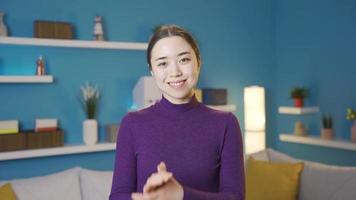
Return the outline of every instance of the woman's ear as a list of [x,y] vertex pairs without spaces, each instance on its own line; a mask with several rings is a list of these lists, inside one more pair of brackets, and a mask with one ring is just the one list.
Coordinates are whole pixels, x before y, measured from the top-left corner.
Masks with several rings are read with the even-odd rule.
[[198,72],[200,72],[201,68],[201,63],[198,61],[197,60]]
[[147,64],[148,69],[151,71],[152,70],[150,64]]
[[150,73],[153,78],[154,74],[152,70],[150,70]]

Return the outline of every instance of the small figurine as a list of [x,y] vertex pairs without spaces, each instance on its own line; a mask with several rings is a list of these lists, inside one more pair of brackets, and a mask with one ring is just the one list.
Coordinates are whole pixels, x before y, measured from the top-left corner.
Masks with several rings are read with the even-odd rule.
[[296,122],[295,123],[294,134],[298,136],[306,136],[307,134],[306,129],[303,123],[299,121],[298,121]]
[[4,13],[0,11],[0,36],[8,36],[8,33],[7,28],[3,21],[3,18],[5,14]]
[[93,34],[94,36],[94,40],[104,41],[104,34],[102,22],[102,17],[97,15],[95,18],[94,30]]
[[45,70],[44,61],[42,56],[39,56],[39,57],[36,62],[37,65],[36,70],[36,75],[45,75]]

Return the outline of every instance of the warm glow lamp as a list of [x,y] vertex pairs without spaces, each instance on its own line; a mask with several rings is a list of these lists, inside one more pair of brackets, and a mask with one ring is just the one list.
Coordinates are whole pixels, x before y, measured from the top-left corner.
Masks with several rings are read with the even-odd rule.
[[244,135],[245,153],[249,154],[265,149],[266,145],[265,144],[266,139],[265,129],[266,125],[265,110],[265,91],[264,87],[258,86],[250,86],[244,88],[244,111],[245,133]]

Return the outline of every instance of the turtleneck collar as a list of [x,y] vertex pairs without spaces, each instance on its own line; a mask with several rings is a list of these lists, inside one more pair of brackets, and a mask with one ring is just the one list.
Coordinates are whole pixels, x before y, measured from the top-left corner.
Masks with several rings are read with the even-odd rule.
[[199,106],[200,104],[197,100],[194,94],[188,103],[179,104],[175,104],[171,102],[162,95],[162,96],[161,100],[157,103],[156,103],[155,107],[161,111],[163,111],[164,114],[169,115],[179,115],[191,110],[194,108]]

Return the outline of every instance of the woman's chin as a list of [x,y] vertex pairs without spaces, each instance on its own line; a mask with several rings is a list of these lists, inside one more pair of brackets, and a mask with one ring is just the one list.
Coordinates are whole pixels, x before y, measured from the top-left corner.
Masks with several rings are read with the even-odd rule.
[[[180,92],[176,92],[174,93],[166,93],[165,97],[168,99],[173,101],[176,102],[180,102],[184,103],[185,102],[189,102],[190,98],[193,96],[190,92],[178,93]],[[167,97],[168,95],[168,98]]]

